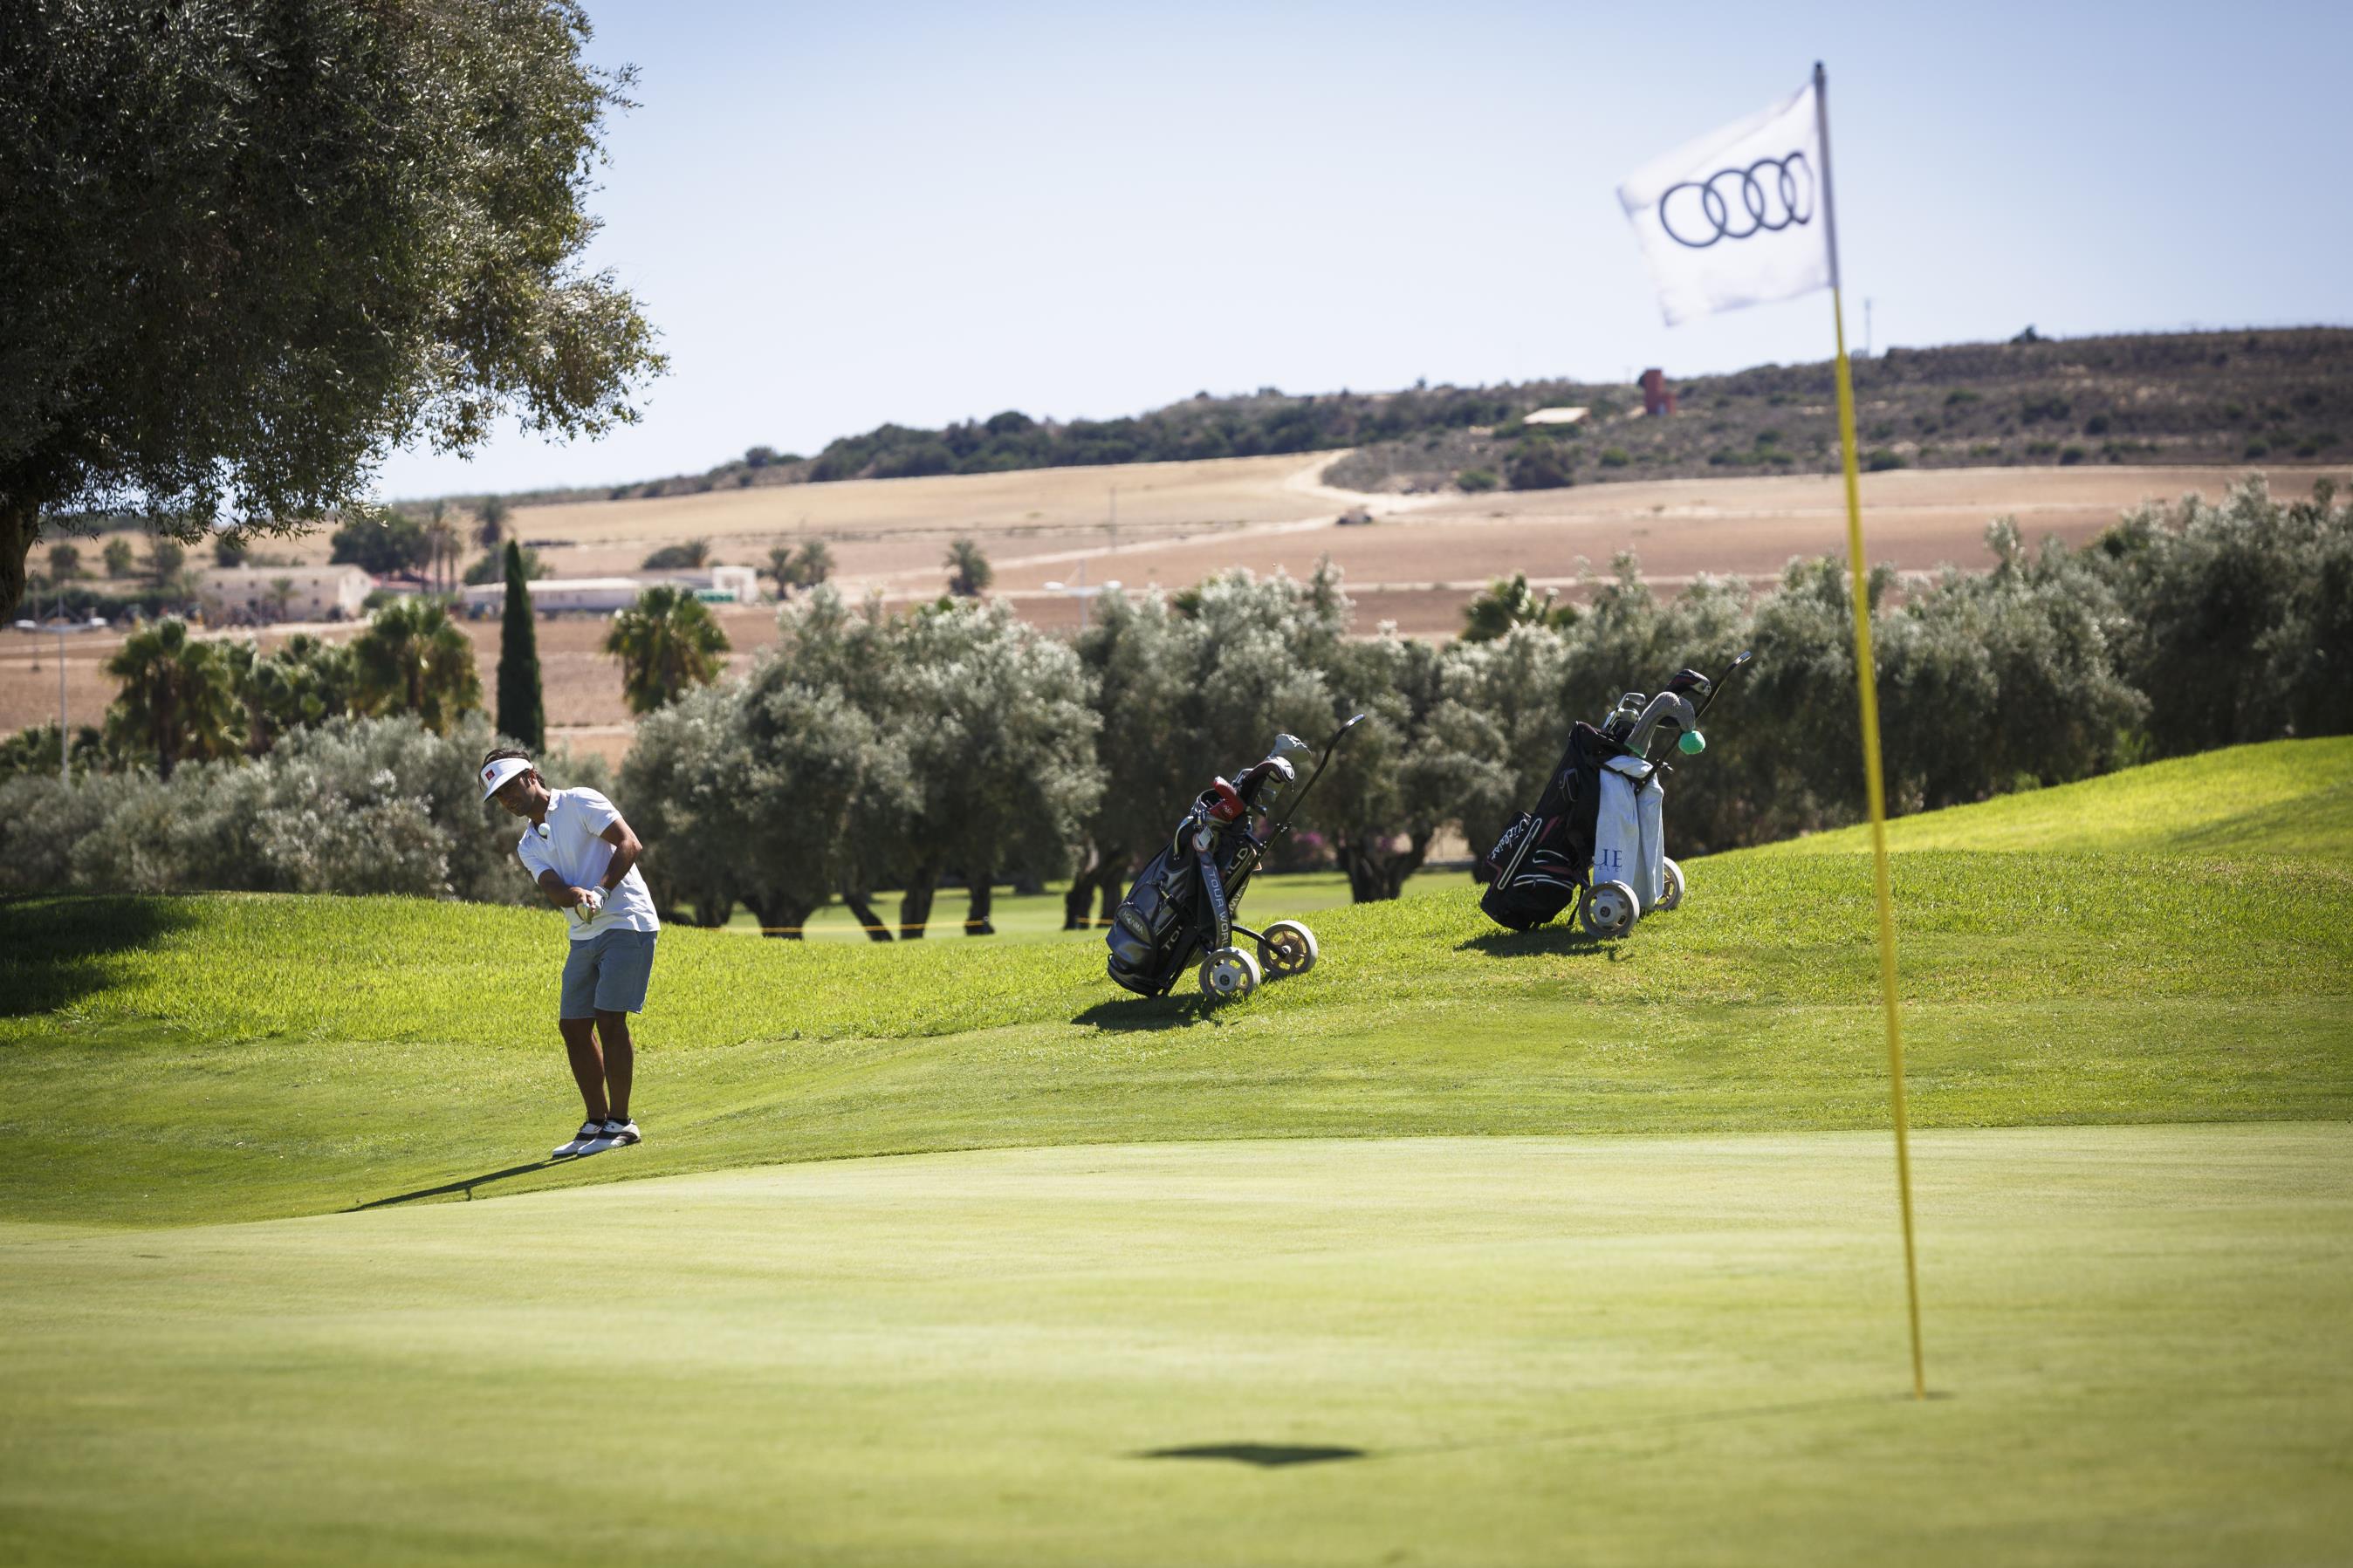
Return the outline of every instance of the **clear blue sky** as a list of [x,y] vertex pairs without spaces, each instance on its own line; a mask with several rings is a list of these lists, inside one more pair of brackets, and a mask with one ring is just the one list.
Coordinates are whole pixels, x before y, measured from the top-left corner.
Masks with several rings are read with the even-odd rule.
[[2031,321],[2045,333],[2353,321],[2353,207],[2344,167],[2353,7],[2341,4],[1683,5],[872,7],[590,0],[598,60],[638,66],[640,107],[611,126],[595,257],[640,294],[673,362],[636,428],[570,448],[509,432],[470,461],[401,453],[381,476],[387,497],[631,479],[707,468],[758,442],[802,453],[886,420],[928,426],[1008,408],[1066,418],[1135,413],[1203,390],[1306,392],[1622,374],[1652,363],[1682,374],[1828,356],[1827,295],[1664,328],[1613,189],[1648,159],[1796,89],[1819,57],[1827,66],[1852,342],[1868,295],[1879,347],[2005,338]]

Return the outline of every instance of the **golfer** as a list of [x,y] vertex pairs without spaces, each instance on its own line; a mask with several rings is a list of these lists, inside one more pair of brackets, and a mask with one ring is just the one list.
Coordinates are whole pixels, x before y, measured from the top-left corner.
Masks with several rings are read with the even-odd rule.
[[634,1061],[628,1015],[642,1012],[659,924],[647,885],[635,867],[644,847],[609,800],[593,788],[550,791],[525,752],[504,747],[487,753],[480,770],[485,801],[494,798],[510,813],[529,822],[518,844],[519,858],[549,900],[568,913],[570,943],[562,982],[558,1025],[586,1113],[577,1135],[552,1152],[556,1158],[588,1155],[641,1142],[642,1132],[628,1112]]

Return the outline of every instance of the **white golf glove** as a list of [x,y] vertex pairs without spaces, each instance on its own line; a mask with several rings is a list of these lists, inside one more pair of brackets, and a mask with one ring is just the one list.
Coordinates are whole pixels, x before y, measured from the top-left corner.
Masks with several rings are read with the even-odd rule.
[[592,920],[601,911],[602,896],[598,889],[585,889],[583,898],[574,910],[575,919],[583,922]]

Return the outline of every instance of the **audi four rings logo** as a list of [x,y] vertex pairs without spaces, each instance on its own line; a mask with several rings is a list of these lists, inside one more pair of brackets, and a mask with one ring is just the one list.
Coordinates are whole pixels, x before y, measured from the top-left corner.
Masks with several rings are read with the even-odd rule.
[[1706,248],[1722,240],[1737,240],[1810,223],[1814,210],[1814,187],[1810,163],[1801,151],[1794,151],[1783,158],[1762,158],[1743,168],[1721,169],[1703,182],[1683,181],[1667,189],[1659,203],[1660,222],[1670,237],[1689,248]]

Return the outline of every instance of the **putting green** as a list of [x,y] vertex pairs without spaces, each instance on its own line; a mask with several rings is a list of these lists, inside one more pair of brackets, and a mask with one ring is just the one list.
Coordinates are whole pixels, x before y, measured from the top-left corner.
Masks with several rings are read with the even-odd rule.
[[546,1561],[559,1554],[699,1563],[1938,1563],[2323,1561],[2353,1538],[2353,1375],[2344,1305],[2353,1295],[2353,1127],[2277,1123],[2226,1127],[2054,1128],[1934,1132],[1915,1143],[1932,1402],[1910,1402],[1890,1159],[1884,1135],[1258,1142],[1013,1150],[807,1164],[268,1223],[126,1231],[0,1225],[0,1556],[46,1562]]

